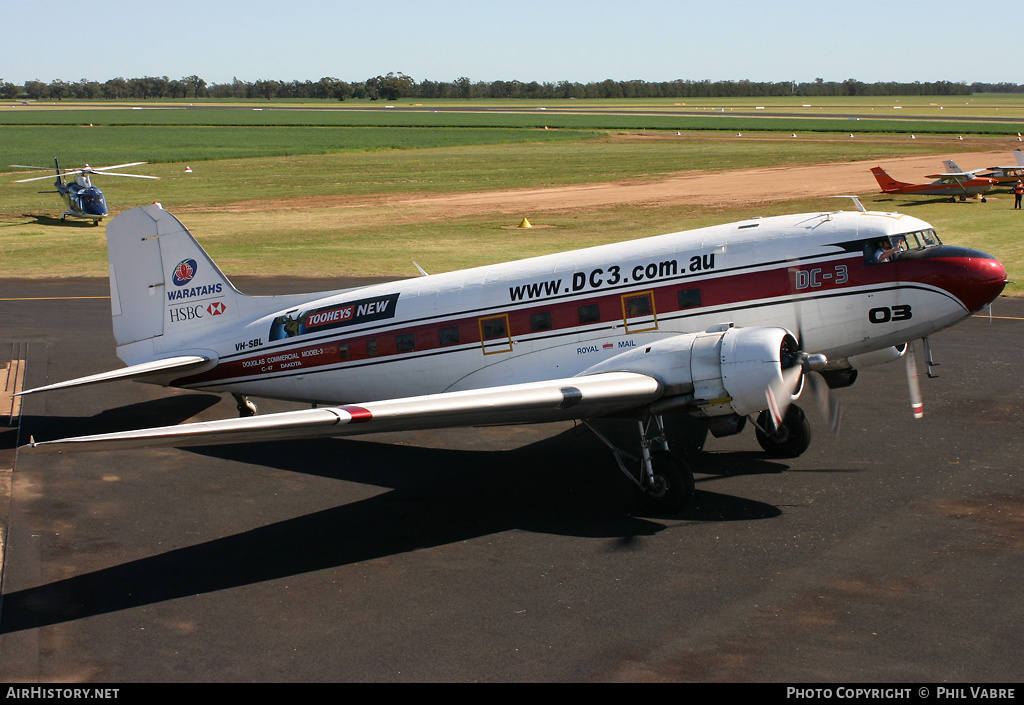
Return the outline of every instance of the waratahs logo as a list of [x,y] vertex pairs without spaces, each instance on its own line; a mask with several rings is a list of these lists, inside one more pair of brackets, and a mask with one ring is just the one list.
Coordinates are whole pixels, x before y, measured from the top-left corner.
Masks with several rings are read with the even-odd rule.
[[193,259],[187,259],[178,263],[175,267],[172,273],[172,280],[175,286],[183,286],[194,278],[197,268],[197,262]]

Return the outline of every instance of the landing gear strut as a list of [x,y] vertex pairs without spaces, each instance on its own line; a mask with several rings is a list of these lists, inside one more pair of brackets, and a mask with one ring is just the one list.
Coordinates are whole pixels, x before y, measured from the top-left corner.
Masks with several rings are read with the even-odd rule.
[[655,513],[673,514],[682,510],[690,501],[694,492],[694,481],[693,474],[687,463],[670,451],[666,437],[663,420],[659,414],[637,421],[640,438],[640,455],[636,456],[621,450],[590,424],[584,422],[604,444],[610,448],[621,471],[638,489],[645,509]]
[[257,415],[257,408],[255,404],[244,395],[232,393],[232,395],[236,402],[239,416],[243,418]]

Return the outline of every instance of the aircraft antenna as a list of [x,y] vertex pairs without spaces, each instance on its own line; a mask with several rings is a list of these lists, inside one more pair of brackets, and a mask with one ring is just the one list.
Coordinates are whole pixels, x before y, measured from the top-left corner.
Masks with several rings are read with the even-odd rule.
[[853,202],[859,212],[867,212],[866,208],[865,208],[856,195],[837,195],[830,198],[850,198]]

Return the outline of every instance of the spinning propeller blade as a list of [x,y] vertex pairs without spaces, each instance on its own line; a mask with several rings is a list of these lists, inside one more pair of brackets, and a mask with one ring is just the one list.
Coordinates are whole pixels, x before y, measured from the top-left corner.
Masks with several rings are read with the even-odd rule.
[[923,418],[923,404],[917,367],[915,346],[911,340],[904,356],[906,360],[906,370],[910,395],[912,411],[915,418]]
[[802,392],[804,383],[808,385],[821,415],[828,423],[832,433],[838,437],[841,424],[842,409],[838,400],[833,396],[827,383],[818,371],[827,364],[827,359],[823,354],[806,354],[798,340],[794,339],[794,346],[787,356],[784,353],[782,377],[766,389],[769,416],[776,429],[780,427],[789,406]]
[[841,425],[842,411],[841,405],[836,397],[832,395],[827,383],[821,375],[816,372],[812,372],[807,377],[810,386],[810,390],[814,397],[822,417],[828,421],[831,433],[838,437]]

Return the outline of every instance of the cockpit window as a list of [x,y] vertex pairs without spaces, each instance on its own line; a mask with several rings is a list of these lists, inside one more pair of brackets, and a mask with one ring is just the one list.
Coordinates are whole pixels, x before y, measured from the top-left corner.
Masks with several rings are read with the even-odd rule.
[[894,235],[874,241],[866,249],[869,263],[887,262],[897,258],[902,251],[922,249],[931,246],[941,245],[941,241],[933,229],[929,228],[922,230]]
[[919,249],[930,246],[942,244],[933,228],[921,230],[909,233],[899,237],[905,237],[908,243],[909,249]]

